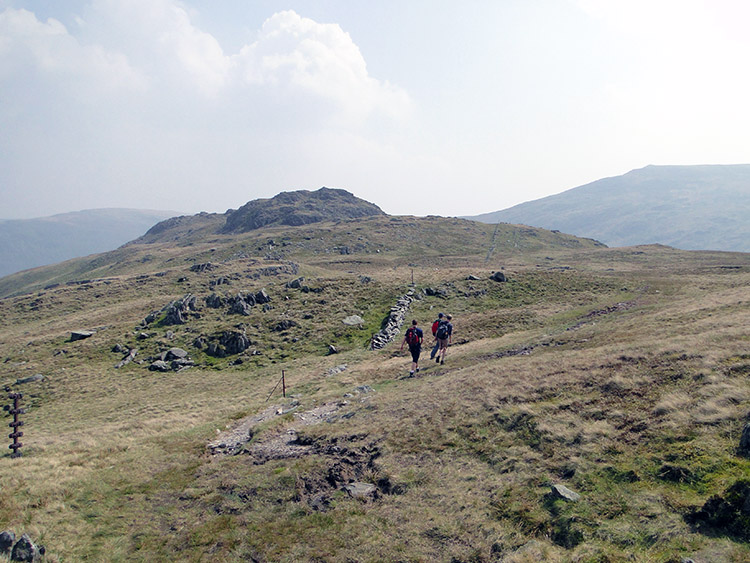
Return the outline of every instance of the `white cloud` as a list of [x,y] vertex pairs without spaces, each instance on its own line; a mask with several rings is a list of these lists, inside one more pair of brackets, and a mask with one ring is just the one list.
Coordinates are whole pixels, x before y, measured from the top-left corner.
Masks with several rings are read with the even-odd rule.
[[282,95],[290,95],[293,100],[299,95],[308,96],[333,103],[343,117],[359,122],[374,112],[400,117],[409,111],[410,99],[404,91],[370,77],[364,59],[350,36],[335,24],[321,24],[300,16],[291,10],[275,14],[264,23],[257,41],[242,48],[233,60],[241,74],[241,79],[248,85],[265,86]]
[[8,8],[0,14],[0,75],[7,86],[14,81],[28,79],[30,75],[53,88],[85,97],[101,94],[106,91],[140,89],[145,85],[144,77],[128,63],[126,57],[119,53],[106,50],[97,45],[83,45],[71,35],[62,23],[53,19],[41,22],[29,11]]
[[[195,26],[190,13],[178,0],[94,0],[64,25],[53,18],[42,22],[33,12],[8,8],[0,16],[0,125],[5,130],[0,139],[0,207],[6,216],[40,215],[80,208],[119,206],[177,208],[176,198],[200,209],[236,207],[255,197],[274,195],[279,190],[311,186],[303,179],[327,177],[326,166],[316,157],[322,150],[330,155],[329,163],[355,138],[363,140],[357,146],[382,143],[412,110],[407,92],[371,76],[359,48],[338,24],[321,24],[289,10],[269,17],[251,43],[231,55],[224,52],[217,38]],[[247,192],[251,177],[262,183],[263,194]]]

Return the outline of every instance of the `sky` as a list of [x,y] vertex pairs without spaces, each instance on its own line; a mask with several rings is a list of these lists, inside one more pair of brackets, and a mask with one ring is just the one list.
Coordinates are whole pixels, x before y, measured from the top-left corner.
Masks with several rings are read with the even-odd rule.
[[222,212],[283,191],[343,188],[395,215],[472,215],[495,211],[652,164],[750,164],[750,33],[750,3],[743,0],[287,0],[0,0],[0,219],[32,218],[85,209],[114,207],[171,210],[183,213]]

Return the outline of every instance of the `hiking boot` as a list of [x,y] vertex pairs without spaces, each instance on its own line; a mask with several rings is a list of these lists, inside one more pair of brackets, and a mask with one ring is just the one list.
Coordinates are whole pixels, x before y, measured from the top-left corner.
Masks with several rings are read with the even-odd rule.
[[413,376],[414,375],[414,371],[410,371],[410,376]]
[[418,373],[420,370],[421,369],[417,367],[416,369],[416,373]]
[[444,365],[444,360],[441,360],[440,363],[442,365]]
[[434,360],[436,360],[436,363],[440,363],[440,358],[438,357]]

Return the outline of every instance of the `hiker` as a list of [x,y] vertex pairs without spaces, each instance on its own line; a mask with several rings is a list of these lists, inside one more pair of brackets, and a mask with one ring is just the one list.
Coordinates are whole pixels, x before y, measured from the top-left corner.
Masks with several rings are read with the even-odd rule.
[[452,318],[450,314],[439,322],[436,332],[436,337],[439,345],[439,349],[435,358],[437,363],[444,364],[446,354],[448,345],[452,342],[452,334],[453,326],[451,322]]
[[410,373],[410,377],[420,370],[418,363],[421,350],[421,346],[423,342],[423,330],[417,326],[418,323],[416,319],[412,321],[412,326],[406,330],[404,339],[401,345],[401,351],[403,351],[404,344],[408,344],[412,359],[412,363]]
[[437,339],[436,334],[439,323],[443,318],[444,314],[440,312],[437,319],[433,323],[431,328],[432,334],[435,340],[435,342],[430,355],[430,360],[434,360],[435,356],[439,349],[439,342]]

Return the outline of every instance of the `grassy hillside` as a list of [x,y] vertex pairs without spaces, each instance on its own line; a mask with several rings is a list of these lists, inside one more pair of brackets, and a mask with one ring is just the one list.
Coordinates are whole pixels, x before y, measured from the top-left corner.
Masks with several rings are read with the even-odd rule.
[[16,220],[0,220],[0,277],[23,270],[47,264],[52,264],[72,258],[111,250],[144,234],[150,227],[174,213],[166,211],[158,211],[114,208],[88,210],[32,219]]
[[217,233],[225,219],[222,215],[200,214],[195,216],[169,219],[136,240],[114,251],[43,267],[0,278],[0,297],[25,292],[43,290],[46,286],[122,276],[165,274],[172,271],[180,272],[186,267],[207,262],[220,263],[248,260],[299,260],[315,264],[319,262],[327,268],[352,269],[414,263],[431,263],[439,257],[439,264],[480,263],[490,264],[500,252],[524,262],[549,249],[598,247],[602,245],[593,241],[534,228],[509,225],[496,226],[459,219],[400,217],[376,217],[346,221],[319,223],[298,228],[274,227],[237,234],[223,235]]
[[[24,394],[23,458],[0,457],[0,528],[24,532],[47,547],[47,561],[682,561],[746,561],[750,556],[748,529],[702,516],[699,511],[714,494],[731,501],[730,487],[749,474],[750,461],[736,452],[750,406],[748,339],[750,255],[681,251],[659,246],[608,249],[591,241],[535,229],[437,218],[384,217],[298,228],[276,228],[242,235],[139,241],[113,253],[41,271],[34,291],[0,299],[2,382]],[[411,290],[415,298],[407,315],[426,327],[439,311],[453,313],[456,330],[445,366],[423,360],[418,376],[407,378],[409,361],[396,342],[375,353],[367,345],[398,298]],[[220,358],[194,346],[196,340],[228,331],[244,331],[251,343],[243,353]],[[263,291],[272,299],[242,316],[204,302],[212,293],[224,298]],[[182,325],[165,325],[163,312],[144,325],[145,317],[190,293],[199,304]],[[153,358],[175,346],[188,351],[194,367],[162,373],[148,370]],[[551,496],[551,485],[563,485],[581,496],[575,503]],[[114,369],[124,355],[121,350],[138,348],[134,361]],[[90,338],[70,342],[71,330],[95,330]],[[17,385],[16,380],[42,373],[44,380]],[[503,268],[506,283],[489,280],[490,273]],[[363,318],[359,326],[342,323],[351,314]],[[284,371],[287,397],[276,386]],[[4,295],[23,288],[17,278]],[[55,278],[61,285],[39,290]],[[69,284],[80,274],[89,282]]]
[[555,195],[518,205],[511,208],[474,217],[479,221],[519,223],[595,238],[611,246],[626,246],[657,243],[684,249],[701,250],[750,251],[750,227],[746,218],[750,215],[750,164],[737,165],[675,166],[650,166],[615,177],[602,179]]

